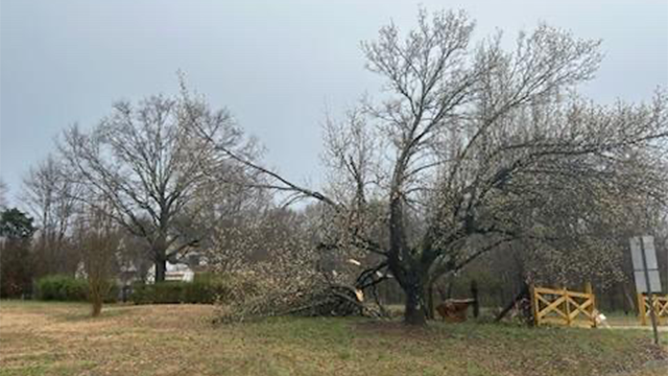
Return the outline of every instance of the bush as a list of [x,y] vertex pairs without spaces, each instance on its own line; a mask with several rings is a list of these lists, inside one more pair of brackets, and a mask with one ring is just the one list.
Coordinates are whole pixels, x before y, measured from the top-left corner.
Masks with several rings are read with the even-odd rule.
[[118,299],[120,292],[120,288],[117,284],[112,282],[109,290],[106,297],[105,297],[103,302],[106,303],[114,303],[118,301]]
[[194,282],[185,284],[183,294],[183,303],[190,303],[213,304],[216,299],[217,289],[216,285],[207,281],[192,281]]
[[183,283],[179,282],[162,282],[151,285],[135,284],[133,287],[130,300],[136,304],[172,304],[181,303],[181,297],[183,293]]
[[218,299],[224,299],[227,295],[227,289],[224,282],[212,277],[206,276],[197,278],[192,282],[160,282],[152,285],[134,284],[130,300],[136,304],[178,304],[182,303],[201,304],[213,304]]
[[[88,294],[88,282],[84,279],[78,279],[65,275],[50,275],[42,278],[37,281],[37,298],[41,300],[64,301],[86,301]],[[104,301],[106,303],[116,302],[118,294],[118,286],[112,283],[108,293]]]
[[38,298],[42,300],[69,301],[85,301],[87,297],[88,286],[86,280],[77,279],[64,275],[51,275],[39,279],[37,283]]

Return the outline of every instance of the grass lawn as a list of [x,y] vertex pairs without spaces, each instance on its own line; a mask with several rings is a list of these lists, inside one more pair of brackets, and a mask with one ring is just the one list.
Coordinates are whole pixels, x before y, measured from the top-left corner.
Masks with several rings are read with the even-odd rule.
[[0,301],[0,375],[133,375],[381,375],[609,375],[667,375],[666,362],[655,360],[664,356],[666,351],[651,347],[649,332],[636,330],[599,330],[546,328],[534,329],[505,325],[479,324],[432,324],[428,329],[408,330],[398,322],[376,322],[365,319],[307,318],[280,318],[254,323],[212,326],[213,308],[209,306],[181,305],[145,306],[107,306],[99,319],[88,318],[89,307],[84,304]]

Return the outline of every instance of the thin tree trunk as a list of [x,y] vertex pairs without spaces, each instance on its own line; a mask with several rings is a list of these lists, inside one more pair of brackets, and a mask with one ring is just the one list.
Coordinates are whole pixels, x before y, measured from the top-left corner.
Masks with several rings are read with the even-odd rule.
[[447,286],[445,296],[443,300],[453,299],[452,298],[453,291],[454,285],[454,280],[455,278],[454,273],[450,273],[447,279]]
[[96,297],[96,298],[93,299],[92,306],[92,317],[96,317],[100,316],[102,309],[102,299]]
[[426,312],[427,319],[432,320],[434,319],[434,301],[433,292],[434,294],[433,288],[434,282],[430,282],[429,285],[426,290],[427,295],[427,299]]
[[625,312],[634,311],[639,312],[639,307],[637,307],[637,300],[633,298],[632,294],[629,288],[627,283],[623,283],[623,292],[626,302],[627,309],[625,309]]
[[479,316],[480,306],[477,282],[473,279],[471,282],[470,288],[473,301],[474,299],[473,308],[473,312],[474,318],[478,318]]
[[103,283],[102,279],[103,277],[95,273],[98,271],[94,271],[93,273],[88,276],[89,280],[89,299],[92,305],[91,317],[96,317],[100,316],[102,310],[103,302]]

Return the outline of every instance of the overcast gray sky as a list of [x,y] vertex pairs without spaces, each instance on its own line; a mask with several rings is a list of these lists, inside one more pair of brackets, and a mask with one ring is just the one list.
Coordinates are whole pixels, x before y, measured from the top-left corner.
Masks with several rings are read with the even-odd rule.
[[176,70],[183,70],[191,87],[207,97],[214,107],[227,106],[247,132],[259,137],[268,150],[265,160],[291,178],[318,186],[322,176],[319,164],[321,122],[325,107],[338,114],[366,91],[373,94],[379,82],[365,68],[358,42],[374,38],[379,27],[393,20],[405,31],[415,24],[418,3],[429,9],[462,8],[478,21],[477,38],[501,28],[510,41],[520,29],[532,29],[540,20],[570,30],[579,37],[602,39],[606,57],[596,80],[583,88],[584,94],[606,104],[618,98],[635,101],[649,98],[657,87],[668,87],[668,0],[616,0],[414,1],[400,0],[298,1],[136,1],[56,1],[2,0],[0,7],[0,176],[9,186],[12,200],[20,192],[21,180],[30,167],[54,150],[53,138],[74,121],[88,128],[108,113],[112,102],[119,99],[136,99],[156,93],[173,94],[178,90]]

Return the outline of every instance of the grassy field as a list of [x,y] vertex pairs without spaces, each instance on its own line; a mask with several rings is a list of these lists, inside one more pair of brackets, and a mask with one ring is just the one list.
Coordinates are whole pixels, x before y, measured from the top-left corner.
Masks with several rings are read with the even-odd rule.
[[398,322],[375,322],[364,319],[300,318],[280,318],[255,323],[215,326],[210,325],[213,307],[188,305],[172,306],[111,306],[105,309],[101,318],[92,319],[87,316],[89,307],[81,304],[2,301],[0,305],[0,375],[244,375],[491,375],[668,375],[665,361],[656,360],[665,356],[665,351],[649,346],[649,332],[633,330],[599,330],[546,328],[532,329],[507,325],[434,323],[427,329],[408,331]]

